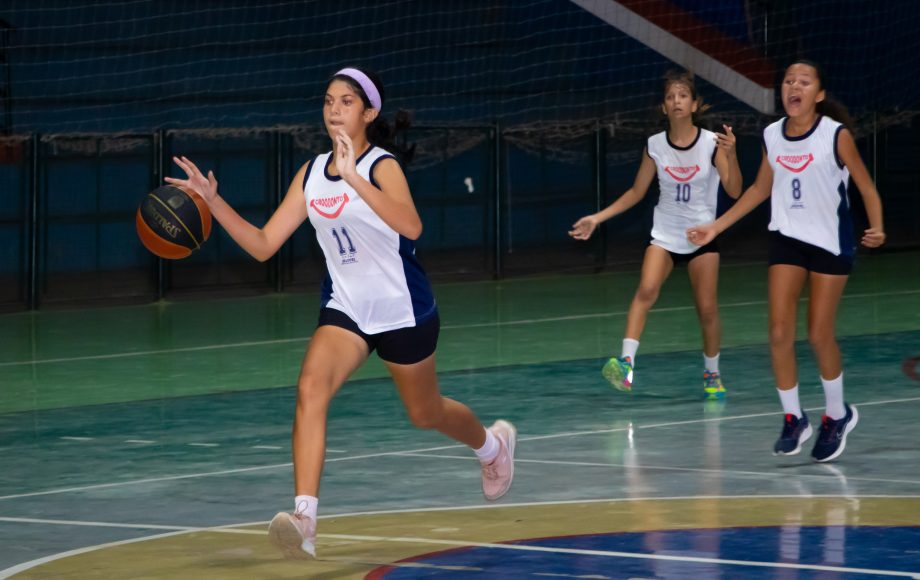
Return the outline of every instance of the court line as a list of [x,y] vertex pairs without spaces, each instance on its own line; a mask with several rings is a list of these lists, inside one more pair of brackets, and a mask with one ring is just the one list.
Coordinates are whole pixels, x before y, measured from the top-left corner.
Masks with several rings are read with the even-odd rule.
[[[920,572],[911,572],[780,562],[752,561],[657,554],[644,554],[616,551],[537,546],[522,544],[489,543],[429,538],[376,536],[343,534],[322,534],[318,537],[333,539],[439,545],[560,554],[580,555],[600,557],[699,563],[733,566],[823,571],[843,573],[855,573],[897,577],[920,578]],[[78,522],[66,520],[42,520],[27,518],[10,518],[0,517],[0,521],[8,521],[126,528],[171,529],[168,533],[90,546],[47,556],[23,563],[0,571],[0,579],[50,562],[71,556],[116,546],[189,533],[209,531],[266,535],[266,531],[240,529],[236,526],[263,525],[267,522],[255,522],[248,524],[234,524],[211,527],[191,527],[95,522]],[[791,498],[806,499],[802,496],[711,496],[656,498],[621,498],[602,500],[569,500],[554,502],[533,502],[522,504],[496,504],[447,508],[451,511],[524,506],[607,502],[718,499]],[[445,508],[422,508],[376,512],[344,514],[323,517],[342,517],[383,513],[410,513],[424,511],[446,511]],[[817,497],[853,499],[847,496],[808,496],[807,500]],[[857,498],[889,497],[890,496],[866,496],[853,496]],[[386,563],[398,567],[403,563]],[[331,561],[350,561],[337,558]]]
[[[147,356],[152,356],[202,351],[282,344],[309,341],[310,336],[292,338],[242,342],[158,350],[152,350],[118,353],[20,361],[0,362],[0,367],[17,366],[100,360]],[[629,311],[616,311],[599,313],[504,321],[449,325],[443,325],[440,330],[458,330],[493,327],[498,328],[503,327],[616,317],[626,315]],[[903,290],[898,291],[859,293],[844,295],[841,299],[850,299],[919,294],[920,290]],[[757,300],[723,304],[719,305],[720,309],[767,305],[767,300]],[[695,305],[654,308],[649,313],[661,313],[685,311],[695,311]],[[800,298],[800,302],[808,302],[808,296]]]
[[[790,473],[779,473],[733,470],[648,465],[640,464],[630,465],[619,463],[610,463],[583,461],[549,460],[515,458],[515,463],[528,463],[554,465],[612,468],[621,468],[634,470],[665,471],[674,471],[743,476],[754,476],[774,478],[788,478]],[[794,477],[804,477],[822,479],[830,481],[838,481],[841,477],[847,481],[920,485],[920,480],[905,480],[859,477],[842,474],[838,475],[832,473],[826,474],[815,474],[795,473]],[[477,459],[473,457],[416,452],[408,452],[404,454],[410,456],[473,461]]]
[[[58,494],[158,482],[226,475],[292,467],[291,461],[284,463],[179,475],[172,475],[117,482],[80,486],[0,496],[0,500],[15,499]],[[373,453],[326,459],[328,463],[393,456],[403,456],[434,451],[466,448],[461,443],[411,450],[405,450]],[[737,420],[782,415],[780,411],[726,417],[714,417],[631,427],[635,429],[646,429],[688,425],[719,421]],[[607,429],[562,433],[519,438],[518,441],[529,441],[578,436],[604,434],[627,431],[630,426]],[[913,397],[870,402],[852,403],[861,406],[878,405],[907,402],[920,401],[920,397]],[[825,407],[811,407],[804,410],[819,410]]]

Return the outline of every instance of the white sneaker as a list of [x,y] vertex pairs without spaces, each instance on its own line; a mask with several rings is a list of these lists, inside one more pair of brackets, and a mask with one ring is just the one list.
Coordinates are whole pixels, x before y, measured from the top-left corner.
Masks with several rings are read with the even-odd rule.
[[498,455],[490,462],[482,465],[482,487],[485,498],[491,501],[497,500],[507,493],[513,481],[514,469],[514,455],[516,440],[516,428],[509,422],[499,419],[489,429],[495,437],[499,440],[500,448]]
[[273,545],[280,549],[286,558],[306,559],[315,558],[316,524],[314,520],[300,513],[279,512],[274,517],[269,526],[269,539]]

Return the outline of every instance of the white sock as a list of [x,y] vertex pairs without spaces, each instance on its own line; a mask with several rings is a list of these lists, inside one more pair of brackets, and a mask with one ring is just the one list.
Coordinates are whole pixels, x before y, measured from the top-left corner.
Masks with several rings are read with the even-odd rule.
[[826,415],[834,420],[838,420],[844,417],[846,413],[843,396],[843,372],[835,379],[828,380],[821,377],[821,381],[824,389],[826,400]]
[[313,522],[316,522],[318,505],[318,498],[306,495],[299,495],[295,497],[295,508],[294,512],[295,514],[299,513],[312,519]]
[[635,366],[636,355],[639,345],[639,341],[634,339],[629,338],[625,338],[622,342],[622,351],[621,356],[622,358],[629,357],[632,362],[633,366]]
[[485,429],[486,435],[486,440],[482,447],[478,449],[473,449],[480,462],[485,464],[490,462],[496,458],[500,449],[500,444],[498,440],[489,429]]
[[798,390],[798,382],[793,388],[786,390],[777,389],[779,394],[783,409],[785,413],[795,415],[799,420],[802,416],[802,411],[800,406]]
[[703,359],[704,357],[704,364],[705,370],[711,373],[719,374],[719,361],[720,353],[718,353],[713,357],[707,357],[704,351]]

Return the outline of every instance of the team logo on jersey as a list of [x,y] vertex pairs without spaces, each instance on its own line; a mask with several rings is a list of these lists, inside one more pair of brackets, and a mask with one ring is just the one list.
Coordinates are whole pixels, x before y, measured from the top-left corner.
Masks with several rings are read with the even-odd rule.
[[310,201],[310,206],[321,216],[328,219],[333,219],[338,217],[341,213],[349,200],[347,193],[325,198],[315,198]]
[[786,169],[795,173],[801,173],[814,159],[813,155],[810,153],[806,155],[779,155],[775,158],[777,163]]
[[685,182],[691,180],[700,170],[699,164],[691,167],[667,166],[664,169],[671,177],[680,182]]

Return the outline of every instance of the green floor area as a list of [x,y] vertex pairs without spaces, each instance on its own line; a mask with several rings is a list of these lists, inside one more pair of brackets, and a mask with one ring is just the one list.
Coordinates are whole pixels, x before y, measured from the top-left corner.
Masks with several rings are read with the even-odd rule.
[[[30,312],[0,315],[0,413],[290,386],[295,382],[307,341],[315,325],[318,305],[317,294],[281,294],[256,297],[88,310]],[[637,271],[436,285],[443,327],[438,352],[440,371],[452,371],[606,357],[618,350],[627,309],[638,280]],[[837,326],[840,337],[920,329],[920,253],[861,255],[842,302]],[[766,268],[763,263],[723,265],[719,284],[724,347],[764,344],[766,337]],[[640,354],[700,349],[699,332],[685,268],[675,270],[649,317]],[[358,379],[384,376],[383,366],[374,358],[354,376]]]

